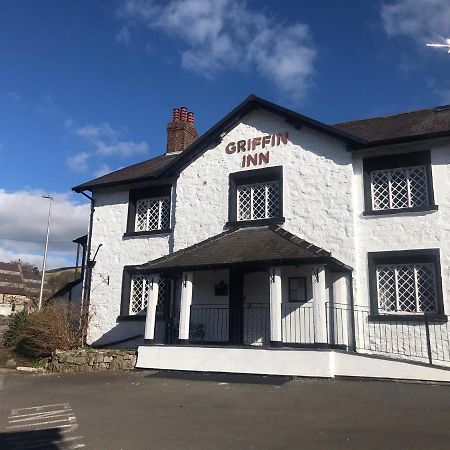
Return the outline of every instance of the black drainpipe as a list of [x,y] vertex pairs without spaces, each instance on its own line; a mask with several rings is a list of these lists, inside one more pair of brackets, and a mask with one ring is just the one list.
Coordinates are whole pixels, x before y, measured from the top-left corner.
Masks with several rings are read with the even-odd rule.
[[352,335],[351,339],[352,351],[357,352],[356,345],[355,319],[354,301],[353,290],[353,277],[351,272],[350,275],[350,287],[349,285],[350,293],[350,298],[351,320],[351,331]]
[[83,191],[79,192],[90,200],[90,214],[88,234],[87,241],[86,260],[85,265],[85,271],[83,283],[83,293],[81,301],[81,312],[80,325],[82,328],[82,342],[84,343],[86,338],[87,324],[88,317],[86,316],[89,312],[90,294],[92,270],[93,266],[96,263],[90,260],[91,254],[91,243],[93,223],[93,219],[95,203],[94,199]]

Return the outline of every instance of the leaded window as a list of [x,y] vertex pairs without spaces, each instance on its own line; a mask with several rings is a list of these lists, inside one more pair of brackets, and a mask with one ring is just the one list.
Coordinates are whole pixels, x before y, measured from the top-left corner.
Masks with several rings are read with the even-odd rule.
[[376,277],[378,297],[378,310],[382,313],[434,313],[438,311],[437,302],[436,280],[435,267],[434,263],[410,263],[408,264],[385,264],[376,266]]
[[[148,303],[148,298],[152,276],[146,275],[134,275],[131,279],[130,304],[129,312],[131,315],[141,313],[145,313]],[[157,304],[157,312],[162,312],[164,309],[166,304],[168,291],[168,281],[164,278],[159,278],[159,286]]]
[[130,304],[130,314],[135,314],[140,313],[144,313],[148,303],[149,285],[151,281],[149,276],[138,275],[134,275],[131,279]]
[[260,183],[237,186],[237,217],[239,221],[263,219],[279,217],[280,213],[280,187],[279,182],[268,182],[264,183]]
[[427,190],[427,174],[425,166],[410,167],[381,170],[376,170],[371,172],[371,183],[372,209],[376,210],[395,209],[427,206],[429,197]]
[[159,198],[138,199],[136,203],[136,210],[135,231],[143,231],[162,230],[169,229],[170,225],[170,197],[161,197]]

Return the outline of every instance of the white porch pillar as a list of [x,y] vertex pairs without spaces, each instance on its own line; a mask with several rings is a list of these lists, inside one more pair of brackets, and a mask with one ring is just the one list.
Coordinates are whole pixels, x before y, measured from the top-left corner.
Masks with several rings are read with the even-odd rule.
[[185,272],[182,274],[181,289],[180,316],[179,327],[179,343],[187,343],[189,340],[190,309],[192,302],[193,276],[193,272]]
[[159,283],[160,279],[159,275],[155,274],[150,278],[149,282],[150,284],[148,288],[148,299],[146,317],[144,337],[146,343],[154,343],[156,309],[158,299],[159,287]]
[[271,346],[282,346],[282,316],[281,312],[282,298],[281,275],[281,267],[269,267],[269,275],[270,307],[270,336]]
[[327,292],[325,278],[325,267],[322,265],[312,266],[312,282],[313,304],[314,335],[316,345],[317,344],[327,344],[327,325],[326,312]]

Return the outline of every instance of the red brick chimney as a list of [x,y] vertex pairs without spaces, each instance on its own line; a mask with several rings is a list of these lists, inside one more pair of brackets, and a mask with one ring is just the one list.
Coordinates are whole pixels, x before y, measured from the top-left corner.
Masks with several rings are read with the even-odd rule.
[[167,146],[166,153],[170,153],[182,151],[192,144],[198,136],[197,130],[195,129],[194,122],[194,112],[188,112],[186,107],[179,108],[173,108],[172,121],[167,124]]

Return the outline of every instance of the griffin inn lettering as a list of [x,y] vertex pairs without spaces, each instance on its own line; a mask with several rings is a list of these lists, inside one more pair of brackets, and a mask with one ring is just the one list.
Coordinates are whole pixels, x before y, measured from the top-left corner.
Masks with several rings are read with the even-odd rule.
[[[251,152],[258,151],[260,148],[265,149],[288,144],[288,132],[281,134],[281,133],[256,137],[246,140],[240,140],[236,142],[231,142],[227,144],[225,151],[227,154],[231,154],[245,152]],[[268,149],[267,151],[250,154],[246,154],[242,156],[242,161],[241,166],[244,167],[255,166],[269,163],[270,157],[270,153]]]

